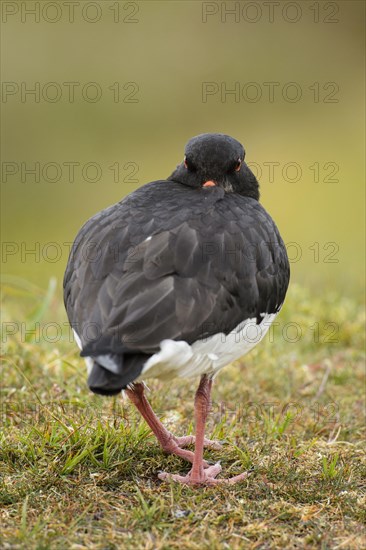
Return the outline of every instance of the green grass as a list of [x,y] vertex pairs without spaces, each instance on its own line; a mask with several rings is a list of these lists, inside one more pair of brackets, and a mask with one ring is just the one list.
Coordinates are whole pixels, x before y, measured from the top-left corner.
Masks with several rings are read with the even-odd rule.
[[[191,488],[159,481],[157,475],[160,470],[179,473],[188,471],[189,465],[176,457],[164,455],[147,427],[126,400],[101,398],[90,393],[86,387],[84,366],[74,344],[70,343],[63,309],[52,281],[46,292],[17,280],[5,280],[3,307],[3,354],[1,398],[0,502],[1,506],[0,547],[6,549],[101,549],[134,548],[155,549],[284,548],[359,549],[366,546],[363,527],[365,519],[364,378],[364,319],[362,307],[355,300],[321,292],[316,295],[295,285],[291,286],[286,305],[278,320],[279,324],[251,354],[221,372],[213,390],[213,407],[207,427],[207,434],[225,441],[223,451],[205,451],[212,461],[221,460],[224,475],[234,475],[246,469],[251,473],[246,481],[231,487]],[[151,403],[168,427],[179,436],[192,431],[193,400],[196,381],[165,383],[149,381]],[[57,322],[63,329],[63,338],[53,337],[51,322]]]

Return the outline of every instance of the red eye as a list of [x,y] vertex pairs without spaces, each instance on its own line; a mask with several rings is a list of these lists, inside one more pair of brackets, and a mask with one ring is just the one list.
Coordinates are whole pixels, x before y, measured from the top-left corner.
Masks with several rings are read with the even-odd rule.
[[192,162],[191,158],[186,158],[188,157],[184,156],[184,164],[185,168],[191,172],[196,172],[196,168],[194,164]]
[[240,160],[239,158],[235,167],[235,171],[239,171],[241,167],[242,162],[241,158]]

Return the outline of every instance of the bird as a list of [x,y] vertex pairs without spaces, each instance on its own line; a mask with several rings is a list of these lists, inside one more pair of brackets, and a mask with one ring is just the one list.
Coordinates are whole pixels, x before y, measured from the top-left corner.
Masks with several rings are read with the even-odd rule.
[[[260,203],[259,182],[245,161],[245,150],[239,141],[226,134],[206,133],[191,138],[186,145],[184,156],[168,178],[147,183],[126,196],[119,202],[97,213],[82,226],[72,246],[64,277],[64,302],[69,321],[88,370],[87,384],[93,393],[110,396],[124,392],[142,415],[165,452],[174,454],[191,463],[191,470],[185,475],[160,471],[157,478],[194,486],[209,486],[239,483],[247,477],[247,471],[227,479],[218,477],[222,469],[220,463],[212,464],[203,459],[204,448],[221,449],[220,442],[205,438],[205,424],[210,411],[212,383],[221,369],[244,356],[263,338],[284,303],[290,276],[289,263],[285,245],[273,220]],[[200,378],[194,402],[195,435],[175,436],[163,424],[153,410],[146,396],[146,380],[151,378],[171,383],[176,378],[186,379]],[[194,444],[194,452],[185,447]]]

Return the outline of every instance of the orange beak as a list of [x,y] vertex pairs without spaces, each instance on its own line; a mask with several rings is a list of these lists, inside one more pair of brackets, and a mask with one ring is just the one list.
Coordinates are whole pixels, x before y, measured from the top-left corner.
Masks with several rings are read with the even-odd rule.
[[214,181],[210,180],[209,180],[203,184],[202,187],[211,187],[216,186],[216,183]]

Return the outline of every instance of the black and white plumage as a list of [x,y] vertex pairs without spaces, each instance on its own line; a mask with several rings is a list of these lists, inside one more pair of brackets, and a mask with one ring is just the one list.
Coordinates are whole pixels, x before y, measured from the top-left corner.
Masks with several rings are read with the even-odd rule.
[[223,134],[204,134],[192,139],[187,145],[184,160],[168,179],[149,183],[93,217],[82,227],[72,248],[64,279],[64,295],[67,314],[89,368],[88,385],[96,393],[111,395],[136,382],[151,377],[166,379],[177,377],[211,376],[227,364],[244,355],[263,337],[283,303],[289,280],[289,265],[285,247],[273,220],[259,203],[258,182],[244,161],[245,151],[239,142]]

